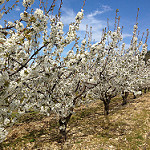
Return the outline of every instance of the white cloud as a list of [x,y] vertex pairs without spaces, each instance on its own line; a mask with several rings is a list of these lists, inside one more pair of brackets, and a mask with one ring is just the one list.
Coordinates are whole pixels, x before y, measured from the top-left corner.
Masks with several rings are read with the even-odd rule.
[[76,16],[75,12],[71,9],[62,7],[64,8],[62,8],[63,16],[62,14],[61,19],[64,24],[65,25],[69,25],[70,23],[75,21],[75,16]]
[[103,12],[104,11],[99,11],[97,10],[92,13],[87,16],[89,17],[93,17],[99,14],[102,14]]
[[123,33],[122,35],[124,39],[125,38],[132,37],[132,35],[127,33]]
[[90,31],[90,27],[92,27],[92,38],[93,40],[96,39],[94,40],[99,41],[101,37],[103,28],[105,28],[107,26],[106,21],[95,19],[97,18],[92,17],[92,19],[90,16],[90,18],[86,16],[85,16],[80,26],[80,30],[82,33],[82,38],[84,34],[83,32],[87,31],[86,30],[86,25],[88,25],[88,31]]
[[15,11],[20,11],[20,7],[18,6],[16,6]]
[[[105,13],[112,10],[109,6],[105,5],[103,5],[101,10],[100,11],[98,10],[92,13],[86,14],[84,14],[84,17],[81,24],[80,23],[80,28],[78,33],[78,36],[82,37],[81,38],[82,40],[85,36],[86,30],[86,25],[88,25],[88,31],[90,31],[90,27],[92,27],[92,40],[95,40],[96,42],[100,41],[102,33],[102,31],[106,26],[107,28],[107,19],[104,20],[100,19],[99,19],[95,16],[99,14]],[[75,13],[73,9],[68,8],[64,8],[63,6],[62,11],[61,21],[64,23],[65,27],[66,26],[70,24],[70,23],[75,21],[75,17],[77,13]],[[133,37],[132,36],[132,35],[127,33],[123,33],[123,38]],[[112,25],[114,25],[113,22]],[[111,25],[111,22],[110,23]]]
[[97,10],[92,13],[88,14],[88,17],[93,17],[99,14],[103,14],[103,13],[113,10],[109,7],[111,6],[106,5],[102,5],[102,10]]
[[[99,41],[101,36],[102,30],[103,28],[107,26],[106,19],[105,21],[98,19],[97,20],[94,16],[90,17],[89,18],[89,14],[85,15],[87,14],[84,14],[84,17],[81,24],[80,23],[79,36],[82,38],[80,39],[84,38],[86,31],[85,33],[86,29],[86,25],[88,25],[88,31],[90,31],[90,27],[92,27],[92,38],[93,40],[96,39],[94,40]],[[75,19],[76,13],[71,9],[63,8],[62,11],[63,11],[61,19],[64,24],[65,25],[71,24],[70,23],[75,21]]]
[[130,46],[130,44],[125,44],[125,49],[128,49]]

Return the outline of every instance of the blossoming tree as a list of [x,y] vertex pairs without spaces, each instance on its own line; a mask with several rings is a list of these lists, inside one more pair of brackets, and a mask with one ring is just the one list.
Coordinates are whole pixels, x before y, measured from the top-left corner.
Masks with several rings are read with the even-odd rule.
[[[95,99],[99,99],[103,101],[104,105],[104,114],[108,115],[109,111],[109,104],[112,98],[116,96],[118,94],[122,93],[123,102],[122,105],[126,104],[127,103],[127,99],[128,93],[134,91],[138,91],[140,86],[139,81],[141,84],[141,79],[142,81],[144,76],[148,76],[148,72],[144,72],[145,64],[143,60],[144,57],[147,51],[147,45],[145,41],[144,45],[140,40],[138,44],[137,32],[138,26],[134,25],[133,35],[131,43],[129,48],[125,50],[125,44],[124,42],[120,43],[123,39],[120,31],[120,27],[118,26],[116,30],[113,32],[109,30],[108,31],[103,37],[101,42],[97,43],[91,47],[91,52],[94,48],[95,53],[92,69],[88,69],[91,71],[89,71],[95,83],[95,88],[91,90],[89,95],[95,98]],[[142,45],[142,50],[140,53],[140,48]],[[121,46],[118,45],[120,44]],[[88,94],[87,97],[88,99]]]
[[[1,139],[3,139],[7,133],[4,129],[8,125],[13,124],[19,115],[33,109],[42,113],[49,115],[49,111],[54,111],[59,117],[60,133],[63,139],[66,139],[66,130],[67,124],[73,112],[73,109],[78,100],[80,100],[79,97],[85,92],[86,86],[82,84],[81,79],[79,65],[82,59],[76,59],[77,55],[80,57],[80,54],[74,54],[72,49],[64,59],[61,54],[66,46],[72,42],[78,40],[76,32],[79,28],[79,24],[80,24],[83,17],[83,9],[78,13],[75,19],[75,22],[69,25],[69,30],[65,37],[63,29],[63,24],[60,20],[59,15],[54,16],[47,13],[53,8],[55,1],[53,1],[52,5],[48,11],[43,11],[42,8],[38,8],[33,12],[28,11],[28,7],[30,7],[34,2],[34,0],[23,0],[23,5],[25,9],[20,15],[20,19],[13,22],[7,22],[4,28],[1,25],[1,67],[0,82],[1,91],[0,95],[1,99],[1,109],[0,113],[1,125]],[[18,111],[18,116],[12,117],[13,111]],[[50,32],[48,26],[48,22],[50,22]],[[60,8],[62,4],[62,0],[60,6]]]
[[[104,32],[101,41],[95,44],[91,44],[91,39],[83,39],[80,47],[78,43],[79,38],[77,35],[81,21],[83,18],[83,9],[79,12],[77,14],[74,22],[70,24],[68,32],[64,34],[63,24],[60,20],[60,13],[55,16],[48,13],[53,10],[55,1],[54,0],[48,11],[45,6],[36,9],[35,11],[29,11],[28,9],[34,2],[34,0],[23,0],[24,11],[20,15],[20,19],[13,22],[8,21],[4,26],[0,26],[0,104],[0,138],[2,142],[8,133],[5,129],[8,125],[12,125],[16,120],[18,116],[32,110],[38,111],[49,116],[51,111],[55,112],[59,118],[59,129],[62,137],[62,141],[65,141],[66,137],[66,131],[67,125],[73,113],[74,108],[78,102],[78,104],[83,103],[81,96],[89,92],[99,97],[104,102],[106,114],[108,114],[110,100],[123,89],[124,80],[122,81],[124,74],[129,68],[128,66],[132,65],[134,61],[130,62],[130,58],[135,59],[134,55],[128,58],[134,50],[128,50],[130,51],[122,56],[122,51],[124,51],[124,45],[123,43],[121,51],[118,44],[122,39],[120,27],[117,27],[116,31],[112,32],[113,31]],[[70,43],[74,42],[74,47],[70,50],[68,52],[66,56],[62,56],[62,52]],[[110,35],[111,41],[107,43],[106,37]],[[16,116],[12,116],[13,111],[17,111]],[[129,65],[124,65],[127,58]],[[91,101],[87,97],[86,102]],[[1,0],[1,4],[5,3]],[[131,74],[129,71],[129,77]],[[61,9],[62,0],[60,7]]]

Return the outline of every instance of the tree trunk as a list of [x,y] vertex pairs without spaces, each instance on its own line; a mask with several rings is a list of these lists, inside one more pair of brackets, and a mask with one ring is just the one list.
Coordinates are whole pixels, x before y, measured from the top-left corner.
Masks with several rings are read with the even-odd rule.
[[106,101],[108,100],[104,101],[103,100],[104,106],[104,114],[106,117],[109,113],[109,102],[111,101]]
[[127,98],[129,94],[129,92],[124,92],[123,90],[122,94],[122,98],[123,100],[122,105],[126,105],[127,103]]
[[146,93],[147,88],[144,88],[144,93]]
[[108,125],[110,124],[109,115],[109,107],[110,99],[105,100],[103,101],[104,105],[104,116],[106,120],[107,123],[105,124]]
[[60,128],[59,127],[60,135],[60,143],[64,144],[65,140],[66,142],[67,137],[67,133],[66,128],[67,130],[67,125],[72,115],[72,114],[73,113],[69,114],[70,115],[64,118],[60,118],[59,120],[59,124]]
[[136,99],[136,96],[133,91],[133,99]]

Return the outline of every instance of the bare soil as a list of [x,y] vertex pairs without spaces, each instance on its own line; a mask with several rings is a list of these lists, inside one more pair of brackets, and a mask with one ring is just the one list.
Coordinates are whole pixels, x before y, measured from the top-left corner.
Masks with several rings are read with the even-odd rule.
[[[122,102],[121,97],[117,96],[111,101],[110,108],[110,115],[106,118],[103,113],[103,106],[102,101],[98,100],[93,103],[75,108],[75,113],[72,117],[70,121],[67,129],[68,133],[67,136],[67,140],[64,145],[63,149],[70,150],[150,150],[150,92],[135,99],[134,100],[132,95],[129,95],[128,104],[124,106],[121,105]],[[19,119],[19,123],[15,124],[13,127],[9,128],[10,132],[9,133],[6,140],[0,145],[0,150],[57,150],[61,149],[61,144],[57,141],[59,141],[58,122],[58,117],[53,114],[49,117],[46,117],[37,113],[30,113],[25,115]]]

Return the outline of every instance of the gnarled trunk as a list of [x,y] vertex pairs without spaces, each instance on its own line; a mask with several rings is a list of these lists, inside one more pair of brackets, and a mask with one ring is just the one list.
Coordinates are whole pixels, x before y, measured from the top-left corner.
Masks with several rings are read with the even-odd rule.
[[127,98],[129,94],[129,92],[124,92],[123,90],[122,94],[122,98],[123,100],[122,105],[126,105],[127,103]]
[[133,99],[136,99],[136,96],[134,92],[133,93]]
[[110,122],[109,117],[109,105],[111,98],[109,99],[107,99],[103,101],[104,105],[104,116],[107,122],[107,124],[108,126]]
[[104,105],[104,115],[108,115],[109,113],[109,107],[110,99],[105,100],[103,101]]
[[59,127],[60,125],[59,132],[61,137],[60,138],[60,142],[63,143],[66,141],[67,137],[67,131],[66,131],[68,123],[72,115],[72,113],[70,113],[67,117],[63,118],[60,118],[59,121]]

